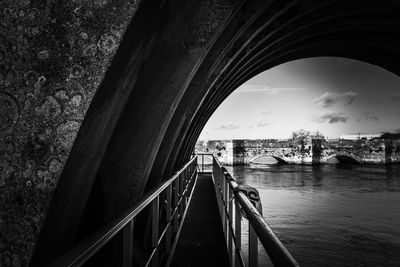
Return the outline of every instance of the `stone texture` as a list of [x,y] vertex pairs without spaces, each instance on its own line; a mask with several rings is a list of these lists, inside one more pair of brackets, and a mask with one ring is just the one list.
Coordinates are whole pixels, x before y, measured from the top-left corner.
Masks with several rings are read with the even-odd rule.
[[90,102],[119,44],[125,29],[138,6],[135,0],[74,0],[70,1],[52,0],[45,1],[35,0],[0,0],[0,208],[0,266],[27,266],[59,177]]
[[349,162],[365,164],[374,164],[378,165],[393,164],[400,164],[400,140],[389,140],[376,138],[369,140],[331,140],[327,141],[318,139],[307,140],[304,150],[290,140],[283,140],[279,141],[275,139],[251,140],[211,140],[207,142],[202,141],[198,141],[196,145],[196,151],[200,152],[215,153],[222,164],[229,165],[241,165],[251,163],[261,164],[265,161],[265,156],[270,156],[281,162],[291,164],[318,164],[329,163],[333,157]]

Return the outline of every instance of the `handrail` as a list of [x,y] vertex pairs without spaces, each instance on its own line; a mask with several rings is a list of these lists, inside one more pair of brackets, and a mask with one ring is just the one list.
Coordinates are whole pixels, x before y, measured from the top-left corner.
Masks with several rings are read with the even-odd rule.
[[[118,233],[123,231],[123,266],[133,266],[133,231],[134,221],[137,215],[151,203],[152,207],[152,248],[149,259],[146,260],[146,266],[153,262],[153,265],[158,265],[158,246],[164,238],[166,245],[166,254],[168,258],[165,262],[169,261],[173,254],[188,206],[190,202],[193,190],[197,177],[197,156],[194,156],[185,166],[169,179],[156,188],[147,193],[140,201],[92,235],[87,238],[78,244],[69,251],[54,262],[49,266],[81,266],[88,260]],[[167,205],[166,227],[161,231],[159,231],[159,212],[160,196],[165,191],[167,192],[165,202]]]
[[240,188],[236,181],[214,156],[213,159],[213,179],[219,208],[227,245],[229,258],[232,266],[246,266],[242,256],[241,243],[241,228],[242,212],[249,222],[249,247],[248,266],[258,266],[258,241],[259,239],[269,257],[275,266],[294,266],[298,267],[299,265],[276,236],[268,224],[249,198]]
[[292,256],[277,237],[267,223],[263,217],[253,205],[247,197],[243,192],[237,191],[239,192],[235,192],[235,196],[248,219],[250,223],[257,235],[261,243],[270,257],[275,266],[299,266],[295,260]]
[[204,173],[206,173],[204,159],[205,157],[209,157],[214,158],[214,154],[216,153],[198,152],[195,154],[199,157],[198,158],[199,161],[201,157],[201,161],[200,163],[198,162],[201,167],[201,170],[199,166],[199,172]]

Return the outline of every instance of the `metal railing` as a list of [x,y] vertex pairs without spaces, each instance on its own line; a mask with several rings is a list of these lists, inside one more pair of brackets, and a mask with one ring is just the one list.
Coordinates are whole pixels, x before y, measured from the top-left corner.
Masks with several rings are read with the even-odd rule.
[[[135,219],[146,207],[150,206],[151,210],[151,249],[144,262],[144,266],[169,266],[171,260],[177,243],[182,226],[192,195],[197,179],[197,156],[194,156],[184,167],[171,178],[147,194],[136,204],[122,215],[112,221],[93,235],[89,237],[80,243],[49,266],[81,266],[91,258],[118,233],[122,233],[122,266],[134,266],[134,229]],[[160,202],[166,213],[164,221],[160,220]],[[162,245],[162,253],[158,254],[160,245]]]
[[212,153],[196,153],[198,159],[197,163],[198,161],[199,172],[204,173],[212,173],[213,168],[213,164],[214,154]]
[[[230,262],[231,266],[258,266],[258,240],[260,241],[274,266],[299,266],[298,264],[276,236],[256,207],[258,194],[257,190],[247,192],[238,185],[235,180],[218,161],[214,156],[213,161],[213,170],[212,174],[220,213]],[[242,229],[242,214],[248,219],[249,230],[248,231],[248,265],[244,262],[241,245]]]

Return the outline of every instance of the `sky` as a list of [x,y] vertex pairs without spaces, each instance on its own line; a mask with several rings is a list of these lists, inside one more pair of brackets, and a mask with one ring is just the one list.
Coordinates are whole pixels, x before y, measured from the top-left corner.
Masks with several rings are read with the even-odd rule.
[[318,130],[328,138],[337,138],[342,134],[363,133],[377,134],[386,131],[400,131],[400,77],[380,67],[366,63],[350,59],[330,57],[318,57],[298,60],[283,64],[259,74],[246,82],[238,88],[222,103],[209,120],[203,130],[199,139],[203,140],[220,139],[249,139],[290,138],[292,132],[301,129],[312,131]]

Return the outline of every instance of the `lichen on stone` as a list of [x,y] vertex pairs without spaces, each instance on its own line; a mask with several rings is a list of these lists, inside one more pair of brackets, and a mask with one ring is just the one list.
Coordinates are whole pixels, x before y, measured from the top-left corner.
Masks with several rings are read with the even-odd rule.
[[91,100],[121,40],[124,30],[137,8],[136,0],[78,0],[66,1],[58,0],[42,1],[20,0],[2,0],[0,4],[0,228],[0,266],[27,266],[58,180]]
[[54,118],[60,115],[61,113],[61,107],[53,96],[48,96],[40,107],[36,107],[35,110],[35,111],[39,117],[40,115],[44,116],[44,119],[48,120],[52,118]]

